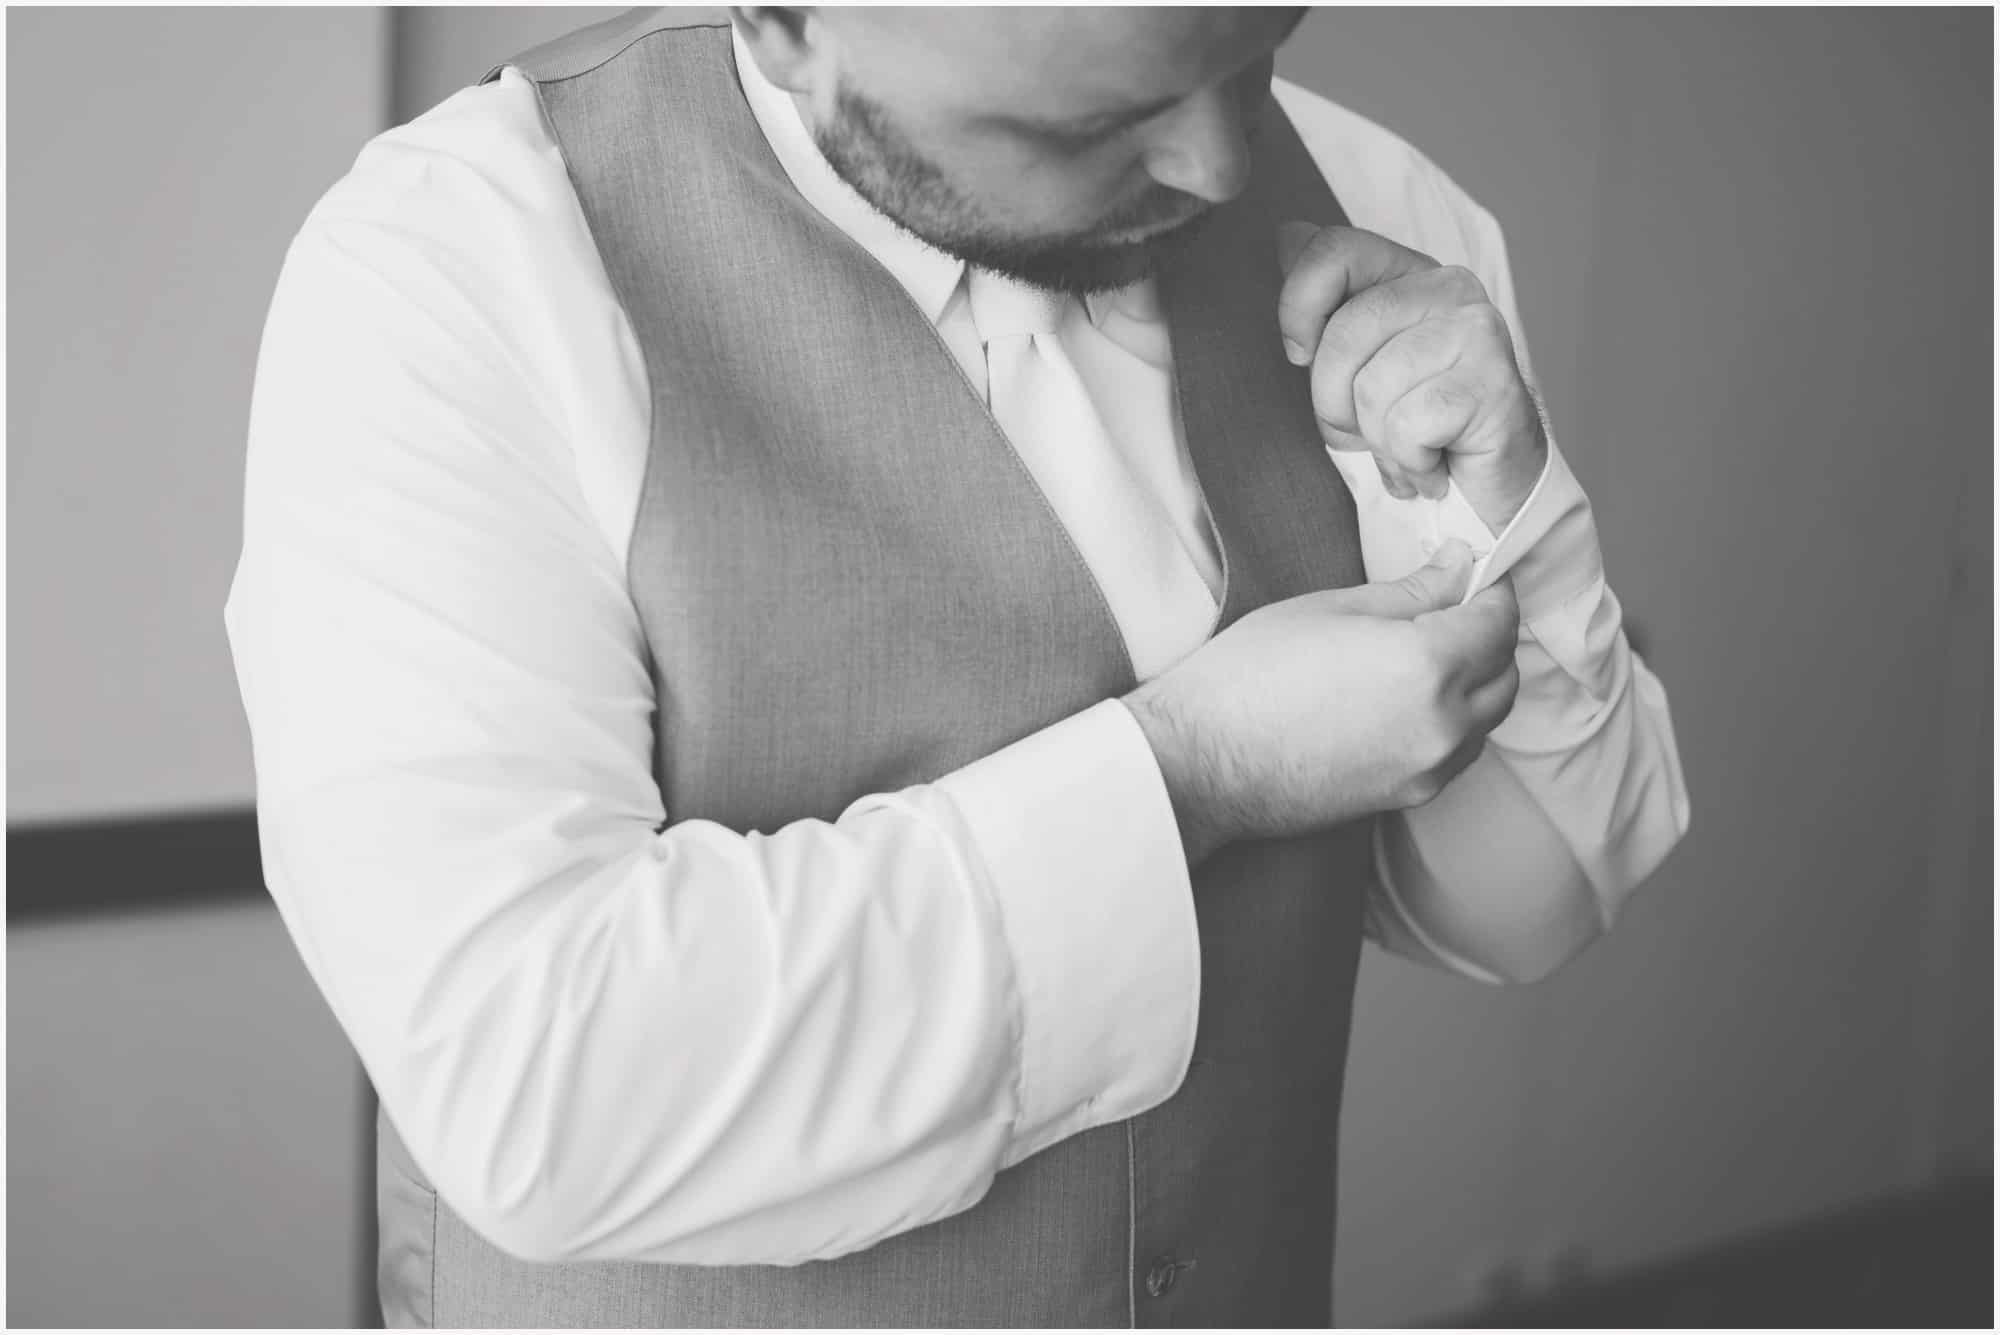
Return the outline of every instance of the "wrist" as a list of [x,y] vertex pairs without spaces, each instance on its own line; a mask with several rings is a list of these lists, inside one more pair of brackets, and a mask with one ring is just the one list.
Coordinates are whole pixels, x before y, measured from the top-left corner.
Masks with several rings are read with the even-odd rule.
[[1534,493],[1545,472],[1549,456],[1548,437],[1533,399],[1529,398],[1532,416],[1509,434],[1507,443],[1494,452],[1454,457],[1451,471],[1466,499],[1493,539],[1500,538]]
[[1204,751],[1179,714],[1149,682],[1121,700],[1133,715],[1153,752],[1179,828],[1188,865],[1194,867],[1231,837],[1222,819],[1209,781],[1214,767],[1204,762]]

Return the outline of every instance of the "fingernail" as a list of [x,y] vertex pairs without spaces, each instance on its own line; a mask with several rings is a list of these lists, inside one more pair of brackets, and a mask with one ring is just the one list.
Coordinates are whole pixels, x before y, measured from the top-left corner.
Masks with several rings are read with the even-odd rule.
[[1288,360],[1295,366],[1303,366],[1306,361],[1306,353],[1302,346],[1287,338],[1283,343]]
[[1433,556],[1431,563],[1437,566],[1449,568],[1460,563],[1470,555],[1471,548],[1461,539],[1453,537],[1445,540]]

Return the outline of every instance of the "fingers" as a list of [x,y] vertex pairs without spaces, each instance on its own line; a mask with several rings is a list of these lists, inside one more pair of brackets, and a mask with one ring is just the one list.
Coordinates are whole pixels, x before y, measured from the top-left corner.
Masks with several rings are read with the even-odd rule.
[[1383,486],[1388,493],[1397,499],[1406,501],[1416,498],[1419,494],[1415,486],[1400,466],[1377,456],[1375,461]]
[[1436,318],[1456,316],[1445,329],[1427,331],[1428,338],[1449,340],[1461,348],[1472,343],[1483,328],[1461,313],[1484,303],[1484,286],[1467,270],[1455,266],[1410,273],[1359,292],[1331,314],[1324,324],[1313,360],[1313,396],[1316,414],[1323,424],[1345,431],[1368,433],[1355,408],[1356,379],[1396,336]]
[[1464,595],[1474,564],[1471,551],[1460,539],[1448,539],[1431,562],[1398,579],[1379,581],[1338,591],[1338,610],[1344,615],[1365,615],[1405,621],[1455,605]]
[[1303,221],[1289,221],[1278,224],[1278,254],[1281,274],[1289,274],[1308,245],[1321,229],[1317,224]]
[[1435,777],[1440,787],[1446,785],[1477,760],[1484,747],[1485,737],[1483,732],[1477,732],[1466,738],[1438,768]]
[[1502,723],[1511,710],[1519,689],[1520,677],[1517,661],[1510,657],[1506,667],[1500,674],[1482,683],[1469,692],[1467,698],[1472,723],[1481,739]]
[[1416,620],[1442,665],[1444,680],[1449,689],[1469,693],[1507,672],[1513,665],[1519,626],[1519,607],[1510,582],[1504,578],[1461,605],[1417,616]]
[[1295,365],[1309,362],[1330,316],[1352,296],[1377,284],[1437,266],[1429,257],[1370,232],[1350,227],[1322,227],[1300,245],[1301,233],[1287,223],[1278,231],[1282,259],[1285,246],[1299,245],[1279,294],[1279,327]]
[[1374,445],[1359,434],[1344,432],[1321,423],[1320,428],[1324,442],[1333,450],[1360,453],[1372,453],[1384,487],[1391,495],[1403,500],[1413,499],[1419,494],[1402,466],[1386,455],[1375,450]]
[[1400,479],[1424,496],[1442,500],[1450,481],[1445,455],[1476,419],[1487,394],[1476,366],[1464,360],[1477,334],[1471,322],[1448,315],[1420,323],[1391,338],[1353,379],[1352,396],[1360,427],[1359,439],[1372,448],[1383,466],[1385,485]]

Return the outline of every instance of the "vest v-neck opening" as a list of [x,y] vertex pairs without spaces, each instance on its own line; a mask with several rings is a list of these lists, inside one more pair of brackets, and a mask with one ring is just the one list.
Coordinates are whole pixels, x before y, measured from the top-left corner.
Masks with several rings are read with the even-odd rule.
[[[750,122],[759,148],[755,168],[814,219],[817,228],[837,238],[837,243],[864,261],[885,291],[892,289],[903,310],[922,325],[938,358],[944,361],[976,410],[990,441],[1006,453],[1039,502],[1044,517],[1059,536],[1061,544],[1095,593],[1098,609],[1124,657],[1124,692],[1140,684],[1136,664],[1124,629],[1096,571],[1090,565],[1042,485],[992,413],[989,403],[968,375],[934,323],[913,296],[879,258],[828,219],[796,189],[752,115],[735,62],[735,50],[723,30],[724,52],[739,105],[733,109]],[[1227,555],[1222,555],[1225,593],[1227,588]],[[1217,618],[1221,616],[1222,602],[1218,601]]]
[[[654,410],[628,569],[631,599],[648,649],[655,780],[671,818],[767,832],[803,818],[837,820],[858,798],[936,782],[1086,710],[1137,675],[1107,598],[1029,469],[962,368],[954,391],[933,358],[961,366],[930,317],[879,262],[825,238],[826,222],[783,174],[743,98],[725,26],[693,27],[686,12],[652,12],[638,22],[586,29],[514,62],[536,85],[595,244],[645,359]],[[982,1200],[860,1250],[802,1264],[529,1264],[491,1244],[437,1195],[419,1203],[378,1174],[385,1237],[425,1237],[431,1264],[383,1268],[384,1310],[435,1312],[439,1325],[566,1327],[1211,1325],[1325,1326],[1338,1178],[1337,1127],[1372,850],[1367,820],[1302,837],[1236,841],[1188,872],[1200,946],[1199,1018],[1185,1080],[1168,1100],[1119,1123],[1093,1124],[999,1171]],[[1263,602],[1359,581],[1362,568],[1350,497],[1319,442],[1303,377],[1283,360],[1272,315],[1278,218],[1338,219],[1338,208],[1289,124],[1275,120],[1228,226],[1175,259],[1166,312],[1175,347],[1175,399],[1224,576],[1211,632]],[[1173,1294],[1146,1284],[1165,1260]],[[1106,840],[1170,833],[1106,829]]]

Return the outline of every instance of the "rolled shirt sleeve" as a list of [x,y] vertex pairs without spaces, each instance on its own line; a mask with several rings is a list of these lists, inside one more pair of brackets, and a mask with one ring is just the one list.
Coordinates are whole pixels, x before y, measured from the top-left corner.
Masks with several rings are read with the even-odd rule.
[[[1488,737],[1484,754],[1428,805],[1379,817],[1368,935],[1392,952],[1486,984],[1542,977],[1613,924],[1634,891],[1652,874],[1689,829],[1690,807],[1665,689],[1623,636],[1620,603],[1607,582],[1592,510],[1551,429],[1543,472],[1525,504],[1497,535],[1488,527],[1453,483],[1441,499],[1391,497],[1368,452],[1327,451],[1353,495],[1368,578],[1395,579],[1424,563],[1447,537],[1465,541],[1477,558],[1465,599],[1509,576],[1522,610],[1516,657],[1521,684],[1511,713]],[[1400,197],[1410,209],[1397,238],[1476,273],[1507,321],[1524,378],[1536,385],[1502,232],[1493,217],[1411,149]],[[1329,128],[1321,111],[1295,92],[1287,99],[1310,145]],[[1314,152],[1326,162],[1341,161],[1323,139]]]

